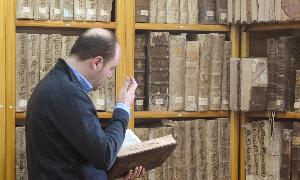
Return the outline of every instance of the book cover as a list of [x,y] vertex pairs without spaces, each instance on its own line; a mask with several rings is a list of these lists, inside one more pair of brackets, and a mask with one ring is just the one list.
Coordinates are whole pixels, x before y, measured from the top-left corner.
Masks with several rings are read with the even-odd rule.
[[77,21],[85,21],[86,19],[85,14],[86,16],[86,1],[84,0],[74,0],[74,20]]
[[199,13],[198,0],[188,0],[188,24],[198,24],[198,17]]
[[62,19],[62,15],[61,11],[62,7],[61,0],[50,0],[50,11],[49,9],[50,15],[50,20],[60,20]]
[[73,20],[74,16],[74,8],[73,4],[74,6],[73,0],[61,0],[61,10],[62,20],[71,21]]
[[49,20],[49,9],[50,7],[49,0],[35,0],[34,9],[34,20]]
[[167,24],[177,24],[179,23],[180,7],[180,0],[167,0]]
[[34,0],[17,0],[16,3],[16,18],[19,19],[33,19],[34,15],[33,17],[34,5],[33,7],[34,3]]
[[136,6],[135,13],[135,21],[138,22],[145,22],[145,23],[149,22],[150,0],[136,0],[135,3],[135,8]]
[[224,56],[223,67],[222,84],[222,88],[221,92],[222,92],[221,110],[228,110],[229,108],[229,86],[230,88],[229,81],[230,69],[229,64],[230,66],[231,48],[231,42],[229,41],[225,41],[224,48]]
[[52,47],[51,35],[45,34],[41,34],[40,41],[40,68],[40,80],[44,78],[54,66],[52,59],[52,54],[51,54],[53,45]]
[[150,12],[149,19],[150,23],[157,23],[157,13],[158,9],[157,6],[158,0],[150,0]]
[[179,23],[182,24],[187,24],[188,22],[188,1],[186,0],[180,0],[179,9],[180,7],[179,18]]
[[97,13],[97,21],[108,22],[112,21],[111,20],[112,6],[113,0],[98,0]]
[[97,15],[96,17],[97,13],[97,0],[86,0],[86,4],[85,9],[86,9],[85,13],[86,21],[96,21]]

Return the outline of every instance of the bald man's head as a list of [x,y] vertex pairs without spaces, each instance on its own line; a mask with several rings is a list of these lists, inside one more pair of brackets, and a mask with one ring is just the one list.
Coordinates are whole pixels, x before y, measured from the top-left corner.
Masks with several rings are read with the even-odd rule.
[[110,59],[111,59],[115,56],[118,43],[116,36],[110,31],[105,29],[98,28],[94,28],[86,31],[81,35],[79,37],[76,41],[71,50],[70,55],[75,55],[78,59],[83,61],[84,60],[100,56],[103,58],[104,62],[106,62]]

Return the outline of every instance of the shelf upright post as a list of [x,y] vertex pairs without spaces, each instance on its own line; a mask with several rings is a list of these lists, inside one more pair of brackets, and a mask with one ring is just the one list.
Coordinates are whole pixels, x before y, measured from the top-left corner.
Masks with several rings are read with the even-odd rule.
[[[230,168],[231,180],[238,180],[239,170],[238,166],[239,162],[239,113],[234,111],[230,111]],[[230,37],[232,44],[232,58],[236,58],[240,57],[240,27],[237,25],[233,25],[232,24],[230,33]]]
[[[245,112],[241,112],[240,124],[239,128],[240,132],[240,155],[240,161],[239,165],[240,171],[239,179],[241,180],[245,180],[246,179],[245,168],[245,137],[243,125],[247,122],[247,118],[248,118]],[[249,32],[243,30],[245,29],[243,27],[241,30],[241,57],[244,58],[249,57]]]
[[5,146],[6,148],[5,139],[6,136],[5,131],[6,122],[5,113],[5,107],[6,109],[5,102],[5,89],[6,85],[5,76],[5,62],[6,64],[5,57],[5,11],[5,5],[6,1],[0,1],[0,40],[1,38],[0,45],[0,145],[1,143],[0,150],[0,179],[5,179]]
[[16,23],[16,5],[14,0],[7,0],[6,3],[5,12],[6,16],[5,25],[5,35],[6,59],[5,57],[6,62],[5,66],[6,72],[5,80],[6,84],[6,127],[5,129],[6,135],[5,134],[6,140],[6,175],[4,179],[9,180],[15,180],[15,92],[16,88],[15,81],[15,66],[16,68],[15,61],[15,46],[16,26],[15,21]]

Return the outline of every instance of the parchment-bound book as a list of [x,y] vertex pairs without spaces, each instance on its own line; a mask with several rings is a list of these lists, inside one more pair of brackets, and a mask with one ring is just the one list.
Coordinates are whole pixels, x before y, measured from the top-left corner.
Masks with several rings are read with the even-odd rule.
[[113,0],[98,0],[97,13],[97,21],[108,22],[112,21],[111,20],[112,6]]
[[138,22],[145,22],[145,23],[149,22],[150,8],[150,0],[136,0],[135,3],[135,21]]
[[78,37],[76,36],[63,36],[62,39],[62,53],[61,57],[64,59],[66,59],[69,55],[72,48],[75,42]]
[[282,136],[282,157],[280,167],[280,180],[284,180],[292,178],[291,177],[291,168],[292,156],[292,129],[283,129]]
[[62,10],[60,9],[63,9],[61,2],[61,0],[50,0],[50,20],[62,20]]
[[224,180],[230,180],[230,138],[230,134],[229,119],[227,118],[219,118],[215,120],[218,122],[218,165],[219,169],[218,176],[219,174],[219,179]]
[[254,164],[255,168],[255,172],[254,174],[256,178],[260,178],[261,174],[261,164],[260,159],[261,161],[260,150],[261,152],[260,143],[259,126],[259,125],[258,121],[252,121],[251,128],[252,126],[252,134],[253,146]]
[[51,58],[52,64],[54,64],[55,65],[59,57],[60,58],[62,55],[62,35],[58,34],[53,34],[49,35],[51,36],[51,42],[52,40],[51,45],[52,45],[51,50],[52,50],[51,54]]
[[199,13],[199,24],[216,24],[216,6],[215,1],[209,0],[200,0],[198,1]]
[[106,102],[106,106],[105,108],[106,112],[113,112],[115,105],[116,98],[115,87],[115,70],[112,74],[112,76],[107,79],[104,83],[105,83],[105,92]]
[[33,19],[34,4],[34,0],[17,0],[16,3],[16,18],[19,19]]
[[44,78],[54,66],[53,62],[51,57],[52,57],[52,43],[51,35],[45,34],[41,34],[40,39],[40,80]]
[[49,0],[35,0],[34,9],[34,20],[49,20],[49,9],[50,7]]
[[105,89],[105,83],[102,83],[96,90],[91,92],[91,99],[96,109],[97,110],[101,111],[105,111],[106,104]]
[[232,24],[234,21],[234,0],[227,0],[227,5],[228,13],[227,20],[227,24]]
[[134,144],[128,146],[120,149],[118,153],[116,161],[108,173],[108,178],[113,179],[121,177],[127,174],[129,170],[133,169],[138,166],[143,166],[147,171],[162,165],[165,160],[169,157],[176,147],[176,142],[172,135],[165,136]]
[[278,21],[282,21],[281,14],[281,4],[282,0],[275,0],[275,8],[274,6],[275,12],[275,20]]
[[254,157],[253,140],[253,132],[252,128],[251,123],[247,123],[243,125],[245,141],[245,169],[246,179],[249,180],[255,179],[255,171],[256,167],[254,161]]
[[235,4],[234,19],[235,24],[236,23],[240,23],[241,21],[241,0],[235,0]]
[[260,148],[259,152],[260,166],[261,170],[260,170],[262,179],[263,178],[266,179],[268,175],[267,162],[267,157],[269,156],[270,144],[270,138],[269,140],[270,134],[270,129],[269,131],[270,126],[268,121],[266,120],[261,120],[263,121],[258,121],[258,126],[259,138],[258,136],[259,144],[259,148]]
[[293,126],[292,141],[291,148],[292,146],[292,151],[291,156],[292,154],[291,160],[292,158],[291,165],[291,179],[294,180],[299,180],[300,168],[300,123],[298,122],[293,122]]
[[222,84],[222,95],[221,110],[228,110],[229,108],[229,96],[230,90],[229,92],[230,84],[229,86],[230,70],[230,66],[231,48],[231,42],[229,41],[225,41],[224,48],[224,58],[223,67]]
[[86,19],[86,0],[74,0],[74,20],[77,21],[85,21]]
[[198,33],[197,38],[200,44],[200,59],[199,70],[198,97],[198,111],[206,111],[208,110],[209,102],[209,88],[210,84],[211,58],[212,60],[211,51],[211,47],[212,36],[209,34],[199,34]]
[[157,4],[158,6],[158,0],[150,0],[150,12],[149,19],[150,23],[157,23],[157,13],[158,9]]
[[16,112],[22,112],[26,111],[27,107],[27,103],[26,90],[27,86],[26,85],[26,76],[27,53],[27,40],[28,34],[24,33],[16,33]]
[[265,22],[265,10],[266,10],[265,6],[266,0],[259,0],[257,1],[258,7],[257,11],[258,13],[258,22]]
[[282,20],[287,21],[295,20],[299,20],[300,18],[300,1],[298,0],[281,0],[281,16]]
[[96,21],[97,17],[97,0],[86,0],[85,13],[86,21]]
[[188,22],[188,1],[186,0],[180,0],[180,12],[179,23],[182,24],[187,24]]
[[27,165],[26,150],[26,146],[25,131],[25,127],[16,127],[16,173],[16,180],[28,180],[28,172]]
[[228,17],[227,12],[228,8],[227,7],[227,0],[216,0],[216,14],[217,24],[227,24],[227,15]]
[[62,20],[70,21],[74,20],[74,1],[72,0],[61,0],[61,10]]
[[222,75],[224,56],[224,50],[225,36],[224,34],[220,34],[212,33],[211,36],[212,36],[211,51],[212,57],[211,61],[210,80],[210,84],[209,88],[210,92],[209,101],[209,110],[220,110],[221,108],[221,93],[222,85],[221,83],[222,79]]
[[167,0],[167,24],[179,24],[180,7],[180,0]]
[[254,23],[258,21],[258,1],[256,0],[251,0],[251,19],[252,23]]
[[199,13],[197,12],[199,12],[198,5],[198,0],[188,0],[188,24],[198,24],[198,17]]
[[241,99],[240,92],[240,59],[238,58],[231,58],[230,63],[230,100],[229,105],[230,103],[230,110],[237,111],[241,110],[240,109],[240,103]]
[[158,0],[157,3],[157,23],[159,23],[166,24],[167,22],[167,0]]
[[38,83],[39,82],[39,78],[40,50],[40,35],[38,34],[29,34],[27,40],[27,61],[26,66],[27,64],[26,70],[27,68],[26,79],[26,85],[27,83],[26,94],[28,100],[34,89]]
[[198,103],[198,90],[199,70],[199,41],[187,41],[186,54],[186,60],[185,81],[185,111],[197,111]]
[[295,88],[295,97],[294,108],[295,112],[300,112],[300,70],[296,70],[296,79],[295,83],[296,81]]
[[169,111],[183,111],[184,109],[184,96],[185,88],[184,90],[185,76],[185,64],[186,42],[186,34],[183,34],[179,35],[170,35],[169,40],[170,43],[169,48],[170,59],[169,66],[169,74],[170,72],[169,79]]

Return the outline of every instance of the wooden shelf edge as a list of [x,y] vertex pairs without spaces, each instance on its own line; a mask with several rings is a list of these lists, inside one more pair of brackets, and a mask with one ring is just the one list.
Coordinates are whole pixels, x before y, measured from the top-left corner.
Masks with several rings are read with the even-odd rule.
[[[286,119],[300,119],[300,113],[298,112],[276,112],[275,118]],[[270,113],[268,112],[248,112],[247,111],[246,116],[254,118],[266,118],[270,117]]]
[[193,117],[200,118],[207,118],[214,117],[218,118],[223,117],[229,117],[229,111],[216,111],[198,112],[158,112],[140,111],[136,111],[134,114],[135,118],[174,118],[188,118],[190,117],[195,118]]
[[194,24],[165,24],[147,23],[135,23],[135,29],[138,30],[178,30],[183,31],[181,30],[188,31],[203,31],[208,32],[206,31],[213,32],[229,32],[230,30],[230,26],[224,25],[212,25]]
[[245,25],[246,29],[246,31],[264,31],[277,30],[294,29],[300,29],[300,22],[283,22],[279,23],[272,23],[268,24],[268,23],[259,24],[255,24]]
[[[98,113],[98,118],[103,118],[105,119],[112,118],[112,113],[110,112],[98,112],[97,115]],[[15,120],[25,120],[26,114],[25,112],[18,112],[14,113],[16,114],[15,118],[17,119]]]
[[28,20],[16,20],[16,26],[19,27],[38,27],[57,28],[80,28],[84,29],[91,28],[101,28],[112,29],[116,29],[116,22],[84,22],[66,21],[52,21],[48,20],[44,21]]

